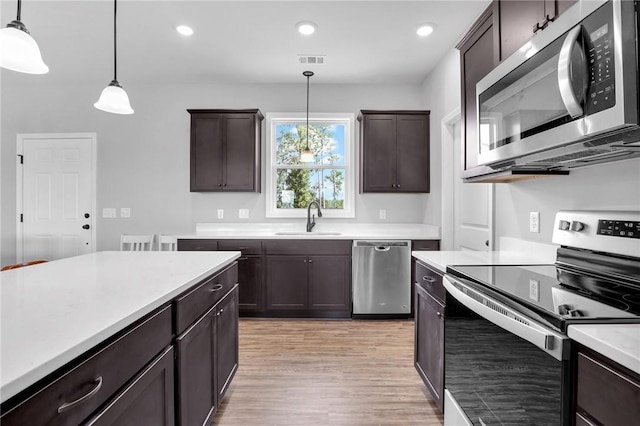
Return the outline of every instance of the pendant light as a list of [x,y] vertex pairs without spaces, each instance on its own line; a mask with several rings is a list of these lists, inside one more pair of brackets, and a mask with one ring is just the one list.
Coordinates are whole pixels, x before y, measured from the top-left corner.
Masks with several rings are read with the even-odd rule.
[[309,163],[315,160],[313,153],[309,146],[309,78],[315,74],[311,71],[304,71],[303,74],[307,79],[307,96],[306,119],[306,144],[305,148],[302,152],[300,157],[300,161],[305,163]]
[[128,96],[117,80],[117,42],[116,38],[117,32],[116,24],[117,0],[114,0],[114,78],[106,88],[102,92],[98,101],[94,105],[96,108],[107,112],[119,114],[133,114],[134,112],[130,105]]
[[17,1],[17,18],[9,23],[6,28],[0,29],[0,67],[23,73],[34,74],[44,74],[49,72],[48,66],[43,62],[39,48],[36,42],[31,36],[25,25],[21,21],[21,0]]

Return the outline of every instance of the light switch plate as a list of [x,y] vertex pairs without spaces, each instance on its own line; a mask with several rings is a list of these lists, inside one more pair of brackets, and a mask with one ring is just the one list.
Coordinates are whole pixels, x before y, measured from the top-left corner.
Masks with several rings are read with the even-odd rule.
[[115,218],[117,217],[116,212],[116,208],[103,208],[102,213],[102,217],[105,218]]
[[224,217],[224,210],[222,209],[217,209],[217,219],[223,219]]
[[247,209],[239,209],[238,217],[242,219],[246,219],[249,218],[249,210]]
[[387,213],[386,209],[380,209],[379,212],[379,219],[384,220],[386,220],[387,215],[385,214]]
[[120,211],[120,217],[123,218],[130,218],[131,216],[131,209],[129,208],[121,208]]
[[529,298],[534,301],[538,302],[539,300],[539,281],[534,279],[530,279],[529,282]]

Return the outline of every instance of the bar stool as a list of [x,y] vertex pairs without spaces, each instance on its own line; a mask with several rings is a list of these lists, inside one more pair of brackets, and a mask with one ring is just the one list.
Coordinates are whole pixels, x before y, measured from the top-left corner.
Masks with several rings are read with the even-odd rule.
[[158,234],[158,251],[177,251],[177,237],[170,235]]

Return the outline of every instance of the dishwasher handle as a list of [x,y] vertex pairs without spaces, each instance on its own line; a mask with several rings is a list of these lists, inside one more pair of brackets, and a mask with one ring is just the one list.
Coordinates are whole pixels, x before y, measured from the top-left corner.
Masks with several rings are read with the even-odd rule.
[[388,246],[376,246],[375,249],[375,251],[380,252],[386,252],[390,250],[392,248]]
[[[378,251],[387,251],[391,247],[410,247],[411,242],[402,240],[395,241],[387,240],[389,241],[379,240],[353,240],[353,247],[374,247]],[[383,250],[378,250],[378,248],[385,249]]]

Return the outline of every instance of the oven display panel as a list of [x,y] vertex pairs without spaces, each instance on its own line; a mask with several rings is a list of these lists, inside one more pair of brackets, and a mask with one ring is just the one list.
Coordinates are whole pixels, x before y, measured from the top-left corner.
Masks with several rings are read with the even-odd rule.
[[600,219],[598,222],[597,234],[618,237],[640,239],[640,221],[628,221],[610,220]]

